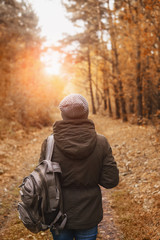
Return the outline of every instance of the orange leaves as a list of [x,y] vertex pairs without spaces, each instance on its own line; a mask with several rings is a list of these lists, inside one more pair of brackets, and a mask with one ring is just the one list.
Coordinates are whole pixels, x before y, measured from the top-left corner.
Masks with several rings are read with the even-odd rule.
[[144,7],[147,9],[150,10],[154,9],[151,7],[153,6],[148,5]]

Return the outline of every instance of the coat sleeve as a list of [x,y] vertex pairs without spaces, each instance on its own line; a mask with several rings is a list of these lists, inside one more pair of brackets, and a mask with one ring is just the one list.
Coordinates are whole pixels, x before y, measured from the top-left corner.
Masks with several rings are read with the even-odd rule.
[[41,149],[40,158],[39,159],[39,163],[43,161],[44,160],[45,160],[46,151],[47,139],[45,139],[42,144]]
[[117,164],[112,154],[112,150],[106,138],[105,139],[105,155],[103,159],[102,168],[100,176],[100,179],[99,184],[105,188],[109,189],[114,187],[118,185],[119,181],[119,171],[117,167]]

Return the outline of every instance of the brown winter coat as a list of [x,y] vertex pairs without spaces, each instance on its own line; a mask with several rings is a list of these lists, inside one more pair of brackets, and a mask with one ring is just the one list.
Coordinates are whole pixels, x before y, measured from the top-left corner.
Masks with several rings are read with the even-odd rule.
[[[55,122],[53,129],[55,144],[53,155],[53,160],[60,163],[62,170],[62,188],[64,200],[64,211],[68,217],[66,228],[73,229],[85,229],[94,227],[101,221],[103,216],[101,191],[99,185],[100,185],[106,188],[113,188],[119,183],[119,174],[116,163],[112,155],[112,151],[107,139],[103,136],[96,133],[94,123],[90,120],[80,119],[82,120],[70,120],[64,121],[64,120]],[[42,146],[40,161],[44,160],[46,144],[46,139]]]

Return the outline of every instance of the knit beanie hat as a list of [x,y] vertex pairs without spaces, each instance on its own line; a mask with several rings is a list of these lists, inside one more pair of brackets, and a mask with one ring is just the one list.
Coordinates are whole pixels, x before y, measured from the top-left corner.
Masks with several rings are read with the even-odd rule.
[[78,94],[71,94],[67,96],[60,102],[59,107],[61,111],[62,118],[66,120],[67,119],[87,119],[88,117],[89,110],[88,106],[88,102],[87,101],[82,95]]

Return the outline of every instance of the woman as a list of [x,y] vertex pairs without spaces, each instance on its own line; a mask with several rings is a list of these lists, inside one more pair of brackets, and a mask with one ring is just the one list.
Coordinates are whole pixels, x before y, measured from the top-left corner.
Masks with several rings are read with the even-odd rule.
[[[67,215],[67,223],[64,230],[57,236],[53,230],[51,230],[54,240],[73,240],[74,238],[77,240],[95,240],[97,235],[97,227],[103,216],[101,191],[99,185],[100,185],[107,189],[115,187],[119,181],[119,173],[116,162],[115,162],[110,145],[105,137],[96,133],[93,121],[88,119],[88,112],[89,114],[88,104],[85,98],[79,94],[70,94],[61,101],[59,106],[63,120],[54,122],[53,130],[55,141],[53,156],[54,161],[59,162],[62,170],[62,186],[64,211]],[[46,139],[42,146],[40,161],[44,159],[46,144]]]

